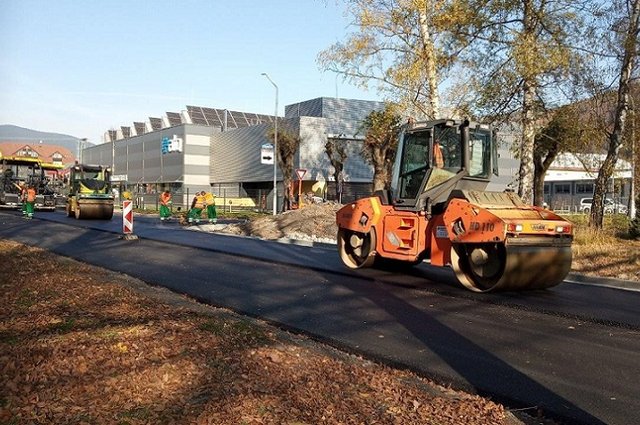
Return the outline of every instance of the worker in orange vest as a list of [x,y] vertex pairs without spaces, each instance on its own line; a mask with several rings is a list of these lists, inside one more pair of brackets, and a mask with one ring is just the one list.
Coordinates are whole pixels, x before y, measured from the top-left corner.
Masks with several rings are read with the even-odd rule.
[[29,219],[33,218],[34,212],[34,208],[36,197],[36,192],[34,187],[30,185],[27,189],[26,192],[26,218]]
[[160,217],[161,221],[164,221],[170,219],[171,215],[170,205],[172,204],[172,196],[169,190],[166,190],[161,193],[160,198]]
[[439,142],[437,141],[436,141],[433,146],[434,150],[434,165],[438,168],[443,168],[444,166],[444,160],[443,149]]

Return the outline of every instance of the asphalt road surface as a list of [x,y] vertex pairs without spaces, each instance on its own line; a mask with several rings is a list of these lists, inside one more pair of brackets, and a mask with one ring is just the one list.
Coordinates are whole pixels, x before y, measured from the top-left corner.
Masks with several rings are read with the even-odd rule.
[[498,294],[476,294],[459,287],[449,269],[437,269],[424,265],[400,273],[370,269],[354,272],[343,267],[334,249],[293,245],[188,230],[175,223],[161,224],[156,217],[136,217],[133,230],[140,239],[132,242],[119,238],[122,226],[119,215],[108,221],[77,221],[60,212],[37,214],[34,220],[25,220],[15,211],[0,211],[0,237],[36,246],[95,265],[118,271],[190,296],[208,304],[230,308],[242,314],[260,318],[287,329],[305,333],[337,347],[416,372],[444,384],[488,396],[513,408],[529,409],[572,424],[639,424],[640,416],[640,292],[566,282],[549,290]]

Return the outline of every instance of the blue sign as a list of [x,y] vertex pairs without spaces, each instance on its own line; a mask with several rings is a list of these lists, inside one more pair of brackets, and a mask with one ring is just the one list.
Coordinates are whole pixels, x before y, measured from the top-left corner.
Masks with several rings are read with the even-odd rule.
[[162,140],[162,146],[161,144],[162,154],[166,154],[169,153],[169,149],[171,144],[171,140],[167,137],[164,137]]
[[162,140],[161,145],[161,150],[162,154],[166,154],[174,152],[182,152],[182,145],[183,141],[174,134],[172,140],[165,136]]

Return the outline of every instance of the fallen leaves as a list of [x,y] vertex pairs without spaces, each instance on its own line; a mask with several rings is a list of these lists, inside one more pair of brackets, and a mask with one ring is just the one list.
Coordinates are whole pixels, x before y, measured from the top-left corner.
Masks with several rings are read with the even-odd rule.
[[[177,303],[170,303],[177,295],[167,293],[165,303],[129,288],[130,278],[58,257],[48,252],[0,240],[0,276],[14,276],[0,281],[0,367],[2,371],[0,417],[1,423],[111,423],[144,424],[361,424],[503,424],[507,415],[503,407],[480,397],[445,390],[409,373],[395,370],[315,345],[308,341],[300,345],[278,330],[219,309],[188,309],[184,297]],[[36,262],[40,278],[12,273]]]

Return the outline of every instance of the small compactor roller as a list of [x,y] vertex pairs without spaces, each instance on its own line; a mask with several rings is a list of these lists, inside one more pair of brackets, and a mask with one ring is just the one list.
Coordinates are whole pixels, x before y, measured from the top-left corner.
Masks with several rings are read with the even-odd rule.
[[347,267],[357,268],[395,264],[415,265],[427,259],[434,266],[451,266],[461,284],[472,291],[485,292],[504,290],[516,291],[547,288],[560,284],[570,270],[572,258],[571,246],[573,237],[572,224],[549,210],[524,204],[513,192],[492,192],[486,190],[493,174],[497,175],[497,151],[495,139],[488,127],[467,121],[437,120],[413,124],[402,129],[392,176],[391,189],[346,205],[337,212],[338,248],[341,259]]
[[70,169],[69,178],[69,192],[66,205],[66,211],[68,216],[78,219],[104,219],[108,220],[112,218],[114,207],[114,197],[111,191],[110,176],[110,168],[99,165],[76,164]]

